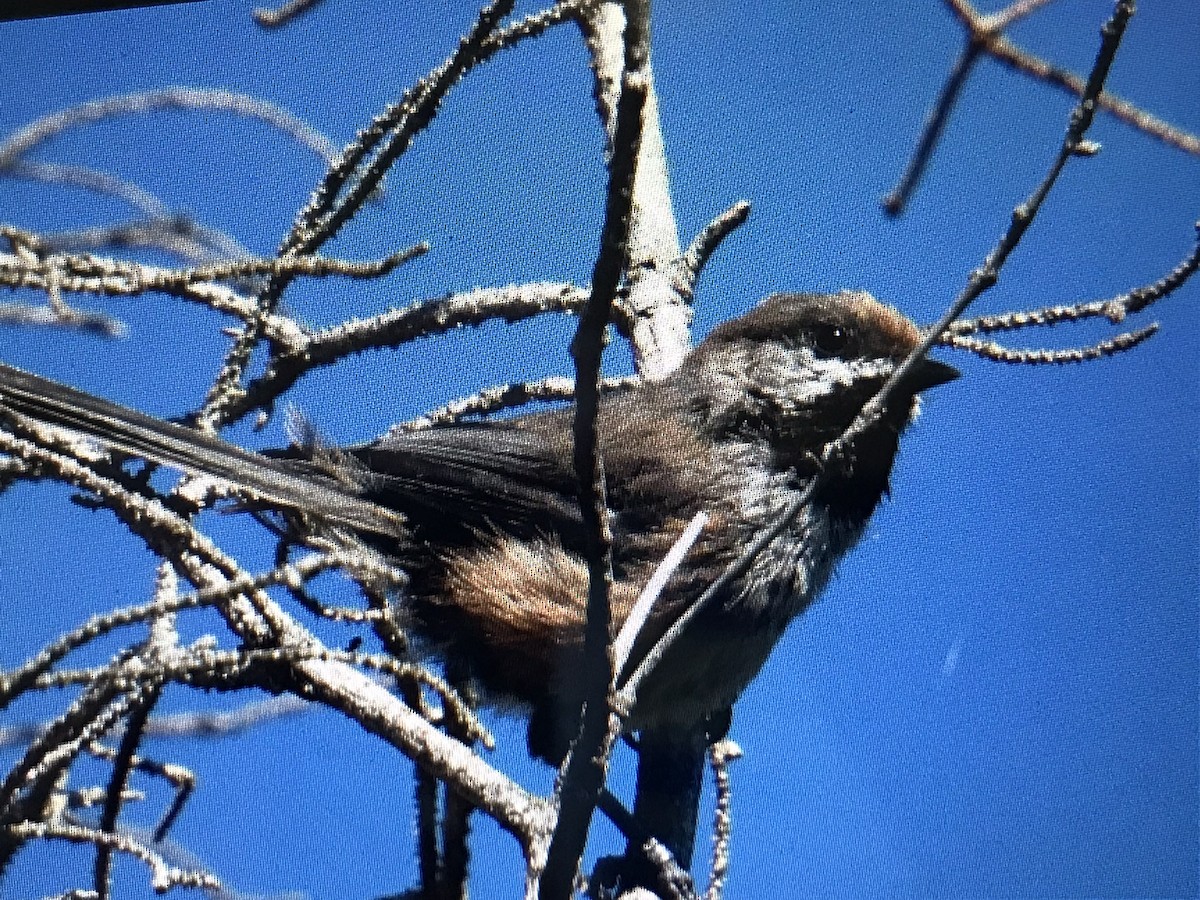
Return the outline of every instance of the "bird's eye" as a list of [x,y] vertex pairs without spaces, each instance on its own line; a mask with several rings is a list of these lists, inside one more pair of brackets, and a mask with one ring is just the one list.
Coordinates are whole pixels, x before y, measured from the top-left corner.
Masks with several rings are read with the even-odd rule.
[[850,341],[849,331],[841,325],[822,323],[814,328],[812,334],[814,350],[818,356],[829,357],[841,354],[847,347]]

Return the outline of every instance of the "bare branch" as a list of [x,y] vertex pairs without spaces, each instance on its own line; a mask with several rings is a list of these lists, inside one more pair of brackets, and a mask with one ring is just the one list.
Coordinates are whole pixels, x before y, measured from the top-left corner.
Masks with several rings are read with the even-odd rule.
[[185,871],[168,865],[162,857],[143,844],[127,836],[65,823],[57,824],[29,821],[4,826],[9,835],[20,840],[60,840],[76,843],[89,844],[132,856],[147,865],[151,871],[151,885],[156,892],[163,893],[177,887],[186,887],[217,891],[223,890],[221,883],[216,877],[208,873],[195,871]]
[[257,24],[266,29],[280,28],[315,8],[322,0],[287,0],[275,9],[260,7],[254,9],[251,14],[253,19]]
[[[76,310],[61,299],[62,292],[132,297],[148,292],[166,293],[250,321],[256,313],[252,301],[218,282],[238,281],[263,275],[327,277],[338,276],[360,279],[382,277],[428,251],[428,245],[423,243],[399,251],[377,261],[353,261],[313,256],[294,256],[266,259],[254,258],[183,269],[165,269],[128,261],[82,254],[44,253],[45,242],[39,242],[39,252],[0,253],[0,287],[33,289],[46,292],[50,302],[46,308],[19,303],[0,304],[0,324],[46,325],[90,331],[109,337],[123,336],[126,326],[105,314]],[[263,321],[261,331],[274,345],[287,348],[307,346],[299,325],[287,317],[273,316]],[[0,233],[12,242],[32,236],[12,226],[0,226]]]
[[414,767],[417,844],[417,856],[421,888],[426,896],[436,896],[439,880],[440,867],[438,798],[439,782],[418,767]]
[[1197,230],[1198,239],[1190,254],[1162,278],[1153,283],[1106,300],[1041,308],[958,320],[950,324],[938,343],[971,352],[992,361],[1023,364],[1058,364],[1090,361],[1132,349],[1155,333],[1158,326],[1154,324],[1135,331],[1121,333],[1114,337],[1083,348],[1051,349],[1013,349],[997,343],[974,339],[970,335],[1009,331],[1035,326],[1050,326],[1060,323],[1103,317],[1114,323],[1122,322],[1128,315],[1140,312],[1153,303],[1168,296],[1190,278],[1200,266],[1200,224]]
[[383,175],[408,148],[414,138],[431,123],[448,91],[472,68],[485,58],[481,43],[512,8],[512,0],[496,0],[481,11],[475,23],[448,60],[420,81],[399,101],[377,116],[336,158],[321,184],[301,211],[291,231],[281,246],[280,254],[310,253],[334,236],[380,185]]
[[[607,788],[601,791],[598,807],[642,857],[645,863],[652,867],[657,888],[663,897],[673,900],[695,900],[696,895],[690,876],[677,862],[668,848],[646,830],[643,826]],[[606,861],[602,860],[598,863],[592,880],[604,886],[610,886],[604,870]],[[640,893],[636,889],[627,894],[622,892],[621,897],[631,900],[652,894]],[[625,866],[626,859],[615,860],[618,866]],[[624,874],[618,869],[617,878]]]
[[86,311],[71,307],[60,306],[56,309],[46,306],[37,306],[21,303],[0,302],[0,326],[19,327],[48,327],[79,331],[110,339],[124,337],[128,329],[122,321],[103,313]]
[[266,722],[309,712],[313,709],[313,704],[296,696],[283,695],[245,704],[233,710],[215,711],[192,711],[156,717],[148,723],[147,734],[157,738],[225,737],[259,727]]
[[[237,260],[184,270],[178,273],[179,284],[241,279],[261,275],[278,275],[321,277],[336,275],[357,279],[370,279],[387,275],[396,268],[427,253],[430,248],[426,242],[422,242],[391,254],[378,261],[355,261],[315,256],[293,256],[281,258]],[[170,278],[164,278],[164,284],[170,284]]]
[[[311,252],[333,236],[377,190],[386,171],[401,157],[413,140],[431,122],[446,94],[468,71],[525,37],[533,36],[593,2],[564,3],[550,13],[533,15],[503,31],[498,30],[499,21],[512,9],[513,0],[498,0],[485,8],[451,57],[408,91],[401,100],[384,111],[343,150],[299,214],[279,250],[281,256]],[[200,414],[201,425],[213,425],[237,419],[258,405],[248,397],[255,389],[242,389],[240,383],[251,354],[262,334],[262,320],[274,311],[290,280],[287,276],[271,277],[258,297],[259,316],[249,322],[229,352]],[[275,395],[259,386],[258,393],[266,395],[268,404]]]
[[[883,200],[884,211],[893,216],[902,212],[925,171],[963,87],[978,60],[985,54],[1016,71],[1082,98],[1087,91],[1087,82],[1079,76],[1058,67],[1017,46],[1002,34],[1005,29],[1047,4],[1050,0],[1015,0],[1009,7],[990,15],[981,14],[966,0],[945,0],[966,31],[965,46],[948,74],[938,98],[926,122],[917,146],[898,184]],[[1165,143],[1192,154],[1200,155],[1200,138],[1169,124],[1123,99],[1103,90],[1092,101],[1120,120]],[[1081,144],[1075,152],[1094,152],[1097,147]]]
[[[646,95],[633,191],[626,293],[615,323],[629,339],[633,348],[635,369],[641,377],[653,380],[667,376],[680,365],[690,346],[691,309],[675,270],[681,250],[669,187],[669,180],[653,75],[648,52],[641,73],[645,81]],[[626,11],[623,3],[605,0],[580,20],[594,75],[596,103],[611,146],[615,146],[618,98],[623,91],[622,77],[627,68],[621,37],[625,28]]]
[[985,19],[989,26],[989,30],[997,33],[1002,31],[1041,8],[1054,0],[1014,0],[1009,7],[989,15]]
[[155,195],[133,183],[109,174],[84,167],[37,161],[18,161],[6,167],[0,167],[0,173],[9,177],[54,185],[80,188],[99,195],[119,199],[152,218],[169,217],[170,211],[166,204]]
[[[163,763],[133,755],[130,766],[135,770],[165,780],[175,791],[175,797],[155,828],[153,836],[156,843],[164,839],[196,787],[196,776],[189,770],[177,764]],[[102,759],[117,760],[117,751],[102,744],[94,742],[86,749],[93,755]],[[147,736],[153,735],[153,719],[146,724],[144,732]],[[296,699],[289,697],[273,699]]]
[[342,711],[368,731],[382,737],[436,778],[446,781],[454,790],[490,816],[503,828],[519,839],[528,854],[547,829],[553,814],[549,805],[485,763],[468,747],[439,731],[396,697],[364,675],[338,663],[314,660],[298,664],[297,669],[305,678],[314,700]]
[[0,144],[0,171],[11,168],[32,151],[65,132],[118,116],[144,113],[161,110],[219,110],[260,121],[283,133],[324,160],[330,160],[336,155],[336,148],[328,138],[286,110],[271,102],[229,90],[186,87],[172,87],[110,97],[78,105],[43,117],[16,131]]
[[428,251],[429,245],[421,243],[392,254],[378,261],[353,261],[313,256],[295,256],[268,259],[254,258],[176,270],[156,268],[128,261],[77,254],[50,254],[43,259],[28,261],[0,255],[0,286],[40,288],[52,294],[56,288],[79,291],[90,289],[98,293],[132,296],[149,291],[183,294],[186,289],[198,284],[243,279],[260,275],[277,275],[321,277],[336,275],[358,279],[381,277]]
[[727,237],[747,220],[751,209],[750,202],[742,200],[737,202],[716,217],[697,235],[679,260],[680,275],[685,284],[689,298],[693,293],[700,274],[709,259],[723,241]]
[[158,249],[174,255],[186,262],[198,265],[208,262],[249,258],[252,254],[239,241],[219,230],[204,226],[185,215],[168,214],[164,216],[106,226],[101,226],[41,235],[43,247],[48,252],[73,252],[118,249]]
[[[130,711],[121,740],[113,761],[113,770],[111,774],[99,823],[99,831],[107,833],[115,833],[118,817],[122,808],[129,777],[132,771],[136,752],[145,734],[145,727],[151,713],[161,696],[161,685],[154,685],[139,695],[138,702]],[[111,896],[111,872],[113,847],[103,844],[98,845],[94,868],[94,882],[96,891],[103,900]]]
[[[120,689],[107,682],[95,682],[46,728],[44,732],[28,747],[19,762],[13,766],[0,785],[0,823],[8,823],[34,815],[44,815],[46,800],[61,774],[86,746],[102,738],[137,702],[136,692],[121,694]],[[0,862],[5,862],[17,848],[0,838]]]
[[[102,475],[74,454],[55,448],[62,445],[51,429],[27,420],[22,421],[9,416],[4,430],[0,430],[0,452],[10,453],[31,463],[47,475],[95,494],[133,534],[141,538],[155,554],[172,562],[180,572],[195,584],[207,586],[244,575],[237,564],[185,520],[167,508],[158,498],[135,492],[113,479]],[[243,595],[237,595],[220,604],[221,611],[229,624],[240,636],[259,644],[271,635],[287,633],[290,622],[279,608],[261,590]]]
[[[118,628],[147,622],[157,617],[198,607],[222,605],[237,596],[252,593],[275,584],[302,583],[332,568],[355,565],[359,561],[356,556],[341,556],[337,554],[314,554],[293,564],[289,564],[256,576],[245,575],[192,594],[158,599],[142,605],[130,606],[92,617],[80,627],[61,636],[20,667],[0,677],[0,709],[4,708],[39,677],[69,653]],[[152,728],[157,728],[163,722],[160,718]],[[212,733],[211,727],[204,732]]]
[[260,685],[263,670],[279,674],[298,662],[336,662],[387,675],[399,682],[427,687],[437,694],[452,719],[459,725],[463,738],[479,742],[489,749],[494,748],[494,739],[462,698],[446,681],[422,666],[382,654],[367,654],[325,648],[313,640],[306,645],[287,645],[258,649],[216,650],[203,641],[160,660],[141,656],[131,668],[122,660],[101,668],[51,673],[38,679],[37,687],[62,687],[71,684],[91,684],[110,681],[124,691],[133,683],[152,691],[160,681],[224,690],[248,687],[271,687],[270,678]]
[[[1118,119],[1171,146],[1193,155],[1200,155],[1200,137],[1183,130],[1142,109],[1135,104],[1105,90],[1096,100],[1098,106]],[[994,59],[1018,71],[1036,78],[1076,96],[1083,96],[1087,83],[1080,76],[1059,68],[1014,44],[1006,38],[998,36],[986,46],[987,51]]]
[[[554,376],[534,381],[510,383],[486,388],[473,395],[452,401],[415,419],[388,430],[415,431],[455,422],[471,416],[486,416],[503,410],[515,408],[535,402],[568,401],[575,397],[574,381],[569,378]],[[633,387],[642,380],[634,376],[601,378],[600,389],[604,393]]]
[[997,343],[952,334],[940,342],[955,348],[966,350],[988,360],[1002,363],[1038,365],[1082,363],[1109,357],[1133,349],[1158,331],[1158,324],[1152,324],[1133,332],[1125,332],[1111,339],[1101,341],[1087,347],[1052,349],[1043,348],[1021,349],[1010,348]]
[[713,835],[714,846],[710,872],[709,884],[703,900],[720,900],[728,871],[732,823],[732,796],[729,772],[729,764],[744,755],[742,750],[734,741],[722,740],[711,746],[709,753],[716,789]]
[[[347,356],[373,349],[392,347],[468,325],[478,325],[496,319],[511,323],[551,312],[573,312],[581,307],[587,296],[583,290],[570,284],[547,283],[520,285],[453,294],[436,301],[423,301],[367,319],[355,319],[335,327],[306,336],[293,335],[288,349],[272,360],[264,374],[252,382],[241,398],[228,407],[234,419],[255,407],[269,408],[277,398],[311,370],[330,365]],[[271,317],[265,331],[277,320]]]
[[1196,223],[1197,241],[1192,253],[1166,275],[1151,285],[1135,289],[1111,302],[1122,307],[1127,315],[1139,312],[1152,303],[1169,295],[1189,279],[1200,267],[1200,223]]
[[662,591],[684,560],[710,519],[702,510],[694,516],[659,564],[636,601],[613,643],[613,670],[617,679],[622,675],[629,660],[630,654],[639,634]]
[[927,117],[920,139],[898,183],[882,201],[883,208],[890,216],[897,216],[902,212],[928,166],[934,150],[943,133],[951,112],[960,97],[967,80],[979,59],[982,44],[969,40],[951,68],[932,110]]

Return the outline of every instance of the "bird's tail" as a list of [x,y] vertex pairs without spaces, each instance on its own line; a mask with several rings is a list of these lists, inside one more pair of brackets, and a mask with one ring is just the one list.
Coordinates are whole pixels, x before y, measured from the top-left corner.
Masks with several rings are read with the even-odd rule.
[[330,523],[385,536],[400,536],[404,531],[401,517],[393,511],[365,499],[353,484],[348,484],[296,462],[273,459],[237,447],[221,439],[143,413],[7,365],[0,363],[0,428],[12,413],[86,436],[106,448],[179,469],[190,474],[217,478],[265,503],[314,515]]

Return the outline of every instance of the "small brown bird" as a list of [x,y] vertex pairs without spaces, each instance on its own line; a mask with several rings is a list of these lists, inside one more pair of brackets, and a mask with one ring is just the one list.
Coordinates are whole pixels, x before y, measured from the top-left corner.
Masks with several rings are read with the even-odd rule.
[[[228,481],[261,505],[301,512],[312,527],[348,529],[385,553],[409,578],[398,606],[406,623],[446,660],[475,678],[490,697],[530,708],[530,749],[550,760],[561,759],[572,736],[573,678],[582,649],[587,576],[572,454],[572,409],[561,409],[504,420],[457,424],[420,431],[394,430],[378,441],[325,454],[294,447],[273,456],[257,454],[6,366],[0,366],[0,422],[4,409],[83,433],[119,451]],[[709,514],[704,531],[662,592],[632,654],[644,652],[758,534],[772,525],[817,471],[819,457],[918,343],[922,333],[908,318],[864,293],[772,295],[747,314],[718,326],[670,377],[602,398],[598,421],[613,542],[612,616],[618,628],[664,555],[697,511]],[[838,560],[853,546],[887,489],[900,433],[913,418],[919,392],[951,380],[958,372],[943,363],[926,359],[901,386],[881,420],[855,443],[846,471],[829,478],[810,504],[697,619],[644,682],[629,721],[629,729],[693,727],[730,706],[760,669],[789,622],[820,594]]]

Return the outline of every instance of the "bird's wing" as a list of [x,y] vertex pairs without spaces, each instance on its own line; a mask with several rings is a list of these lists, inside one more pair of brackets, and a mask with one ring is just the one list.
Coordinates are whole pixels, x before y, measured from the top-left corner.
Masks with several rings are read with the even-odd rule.
[[365,494],[369,499],[402,512],[412,525],[451,541],[470,539],[470,532],[494,529],[522,537],[553,534],[570,545],[581,529],[575,478],[571,462],[569,420],[560,413],[547,413],[517,420],[459,424],[412,432],[394,432],[377,442],[346,451],[363,466]]
[[[585,543],[573,457],[572,410],[562,409],[513,419],[459,424],[412,432],[394,432],[376,443],[348,450],[364,474],[364,496],[399,511],[416,527],[443,543],[472,542],[480,531],[494,531],[526,539],[551,536],[566,550],[582,553]],[[606,495],[618,561],[664,550],[654,538],[681,528],[698,510],[717,510],[728,487],[719,483],[720,468],[715,466],[710,450],[681,416],[665,413],[637,394],[605,397],[597,423],[607,476]]]

